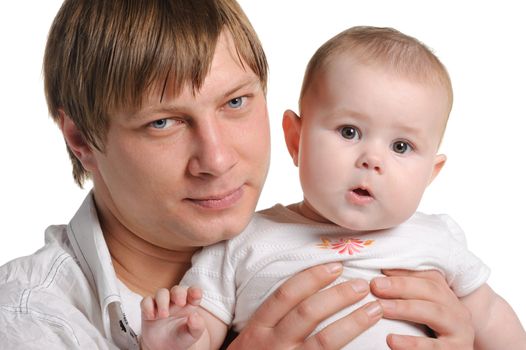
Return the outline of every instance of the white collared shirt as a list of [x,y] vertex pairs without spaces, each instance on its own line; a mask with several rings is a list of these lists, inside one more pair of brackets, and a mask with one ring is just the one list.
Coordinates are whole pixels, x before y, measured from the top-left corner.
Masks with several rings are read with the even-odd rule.
[[[45,232],[45,246],[32,255],[14,260],[0,267],[0,348],[12,350],[21,349],[139,349],[137,338],[125,317],[124,308],[132,309],[136,315],[136,305],[123,304],[120,291],[125,287],[117,280],[109,252],[102,233],[91,193],[90,192],[69,225],[51,226]],[[125,301],[132,299],[129,292]],[[135,301],[141,298],[136,295]]]

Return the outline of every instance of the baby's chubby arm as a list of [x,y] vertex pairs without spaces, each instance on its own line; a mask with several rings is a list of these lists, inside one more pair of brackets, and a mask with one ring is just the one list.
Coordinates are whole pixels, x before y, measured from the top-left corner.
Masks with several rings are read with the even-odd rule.
[[180,286],[174,286],[169,290],[165,288],[159,289],[153,297],[145,297],[141,303],[142,325],[141,346],[142,350],[201,350],[218,349],[221,345],[226,334],[227,326],[221,321],[199,306],[202,295],[201,289],[194,287],[187,288]]
[[475,330],[475,349],[480,350],[493,349],[522,350],[526,349],[526,333],[517,316],[508,303],[496,293],[486,284],[467,296],[461,298],[461,300],[471,312],[472,320]]

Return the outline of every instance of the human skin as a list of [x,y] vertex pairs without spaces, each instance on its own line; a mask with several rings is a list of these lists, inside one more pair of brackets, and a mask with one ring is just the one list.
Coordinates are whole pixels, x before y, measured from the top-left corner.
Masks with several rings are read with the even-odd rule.
[[[117,275],[129,288],[143,295],[151,295],[159,288],[176,285],[189,266],[191,255],[198,247],[231,237],[242,230],[252,214],[267,172],[269,157],[267,110],[263,90],[254,81],[254,74],[241,68],[226,37],[221,37],[210,71],[201,89],[194,94],[186,90],[176,97],[168,91],[161,102],[159,96],[149,96],[140,111],[121,111],[115,114],[110,124],[104,150],[100,152],[84,142],[78,130],[67,115],[61,114],[60,125],[68,146],[92,175],[97,209]],[[349,282],[318,292],[337,278],[340,271],[319,266],[305,271],[284,284],[260,309],[232,345],[231,349],[264,348],[269,344],[287,348],[337,349],[376,322],[382,311],[369,314],[362,308],[313,337],[308,336],[319,322],[338,310],[361,299],[369,290],[357,294]],[[407,286],[390,288],[393,297],[402,296],[407,288],[424,291],[431,280],[408,280]],[[461,309],[457,301],[448,299],[449,311]],[[249,100],[238,109],[239,98],[244,96]],[[403,318],[405,313],[392,311],[393,317]],[[235,196],[229,195],[240,187],[244,189]],[[251,112],[246,114],[237,110],[244,108]],[[349,332],[336,332],[344,326]]]
[[[112,117],[103,152],[78,142],[75,127],[64,118],[63,128],[72,149],[93,178],[93,190],[99,216],[106,239],[116,265],[117,275],[134,290],[142,295],[151,294],[159,287],[172,285],[179,281],[189,265],[190,254],[200,247],[233,237],[245,227],[255,209],[269,167],[269,129],[265,95],[258,78],[252,71],[243,69],[236,56],[230,36],[222,35],[218,44],[218,53],[212,63],[210,74],[197,94],[188,86],[177,96],[168,88],[162,98],[153,91],[146,99],[139,111],[119,111]],[[151,272],[162,267],[171,278],[167,280]],[[122,269],[140,278],[134,281]],[[157,263],[152,262],[152,256],[157,257]]]
[[301,102],[301,119],[289,110],[284,115],[284,129],[288,147],[294,161],[298,165],[304,200],[297,209],[305,216],[320,222],[331,222],[351,230],[362,231],[376,230],[394,227],[407,220],[416,210],[426,188],[440,171],[446,160],[445,155],[436,154],[449,112],[449,101],[446,88],[439,84],[431,84],[409,79],[375,64],[362,64],[350,58],[348,54],[339,54],[316,76]]
[[[445,87],[438,83],[427,83],[401,74],[378,64],[365,64],[345,52],[333,58],[316,76],[301,102],[301,118],[291,111],[285,113],[283,123],[287,146],[299,171],[305,201],[290,207],[303,215],[319,222],[330,222],[357,232],[383,229],[396,226],[410,218],[416,210],[426,188],[443,168],[446,158],[437,151],[448,117],[450,101]],[[475,332],[475,349],[522,349],[526,344],[526,334],[512,308],[485,283],[460,300],[468,307]],[[394,303],[383,302],[384,312],[393,307]]]

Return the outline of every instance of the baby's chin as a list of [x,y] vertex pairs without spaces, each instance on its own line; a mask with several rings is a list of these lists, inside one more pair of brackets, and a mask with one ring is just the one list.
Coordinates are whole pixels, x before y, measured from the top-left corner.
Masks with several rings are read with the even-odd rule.
[[370,232],[379,231],[392,228],[397,226],[401,224],[406,221],[410,217],[404,218],[388,218],[382,219],[374,218],[362,217],[360,218],[354,218],[351,220],[347,219],[345,220],[338,218],[334,218],[331,222],[337,225],[354,232],[359,233],[365,233]]

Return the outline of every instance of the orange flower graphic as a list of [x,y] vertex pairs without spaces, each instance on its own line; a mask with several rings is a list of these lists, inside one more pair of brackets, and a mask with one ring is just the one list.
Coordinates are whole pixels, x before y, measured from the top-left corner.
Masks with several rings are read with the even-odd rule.
[[329,238],[321,237],[322,243],[318,243],[317,247],[324,249],[330,249],[337,250],[339,254],[345,254],[352,255],[360,252],[364,248],[369,245],[373,244],[374,240],[363,240],[355,238],[348,237],[344,238],[340,238],[333,240]]

